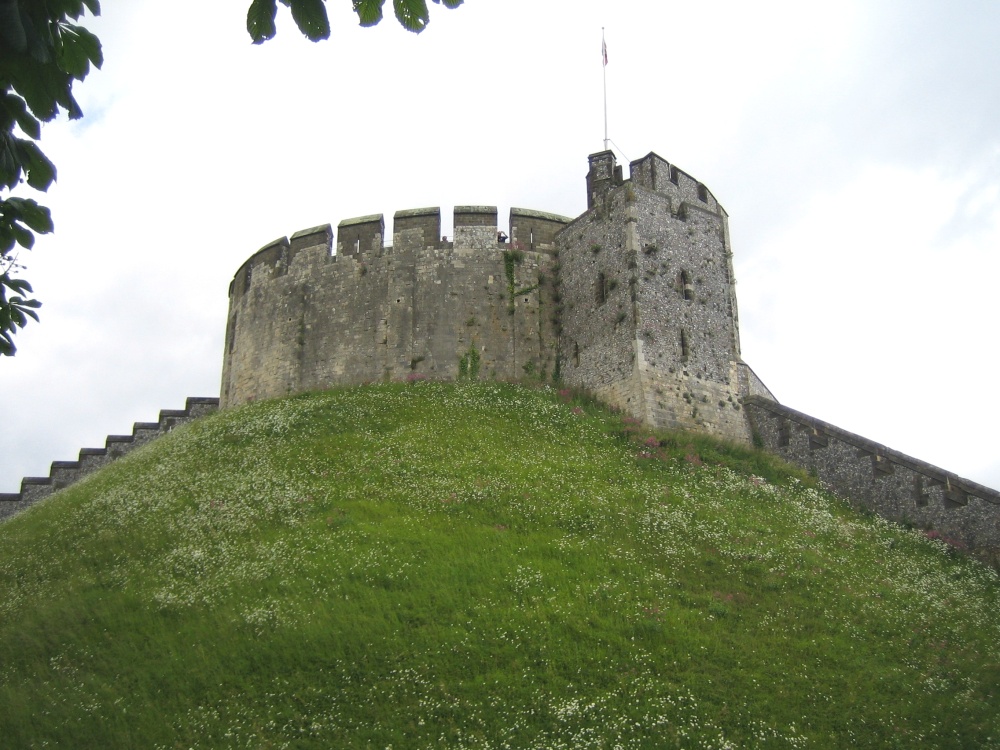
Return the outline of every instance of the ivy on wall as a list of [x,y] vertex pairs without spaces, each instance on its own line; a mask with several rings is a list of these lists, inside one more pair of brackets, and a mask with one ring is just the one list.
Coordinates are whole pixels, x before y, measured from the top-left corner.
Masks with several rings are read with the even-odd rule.
[[474,380],[478,379],[480,368],[480,353],[475,343],[471,343],[469,348],[459,361],[459,380]]
[[503,257],[508,296],[508,314],[513,315],[515,311],[515,301],[517,296],[529,293],[538,289],[540,284],[538,284],[518,289],[516,285],[515,268],[523,262],[525,256],[523,251],[516,246],[514,249],[503,251]]

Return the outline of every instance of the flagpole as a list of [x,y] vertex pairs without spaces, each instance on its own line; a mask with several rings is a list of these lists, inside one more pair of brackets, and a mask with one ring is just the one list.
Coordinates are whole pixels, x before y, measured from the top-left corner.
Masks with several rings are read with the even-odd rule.
[[607,113],[607,95],[606,78],[607,52],[604,34],[604,27],[602,27],[602,60],[603,84],[604,106],[604,151],[608,150],[608,144],[609,140],[608,136]]

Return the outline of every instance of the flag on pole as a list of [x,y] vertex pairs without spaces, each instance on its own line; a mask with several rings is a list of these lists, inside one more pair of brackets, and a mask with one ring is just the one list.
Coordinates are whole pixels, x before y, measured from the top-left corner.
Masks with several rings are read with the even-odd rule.
[[607,48],[604,36],[604,29],[602,26],[602,57],[603,61],[602,72],[604,96],[604,149],[607,150],[609,141],[608,135],[607,118],[607,97],[606,74],[606,69],[608,62]]

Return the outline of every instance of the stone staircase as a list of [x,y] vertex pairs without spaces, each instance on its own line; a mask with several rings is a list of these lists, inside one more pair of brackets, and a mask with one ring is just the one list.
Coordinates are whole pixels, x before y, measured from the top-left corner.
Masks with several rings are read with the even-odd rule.
[[56,491],[68,486],[135,449],[178,426],[215,411],[219,408],[219,399],[212,397],[188,397],[184,410],[161,410],[157,422],[136,422],[131,435],[108,435],[104,448],[82,448],[77,461],[52,461],[49,477],[26,477],[22,479],[20,493],[0,493],[0,522],[5,520]]

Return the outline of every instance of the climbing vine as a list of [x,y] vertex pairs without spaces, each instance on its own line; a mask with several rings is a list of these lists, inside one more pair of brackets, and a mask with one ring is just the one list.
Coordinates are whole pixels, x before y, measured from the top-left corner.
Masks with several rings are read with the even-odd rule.
[[517,247],[513,249],[503,251],[504,266],[507,286],[508,298],[508,314],[513,315],[515,311],[515,303],[516,297],[523,294],[527,294],[539,288],[539,284],[537,284],[519,289],[516,286],[515,271],[515,267],[523,262],[524,258],[524,254],[522,250]]
[[478,379],[480,367],[480,354],[478,349],[474,342],[459,360],[459,380],[474,380]]

